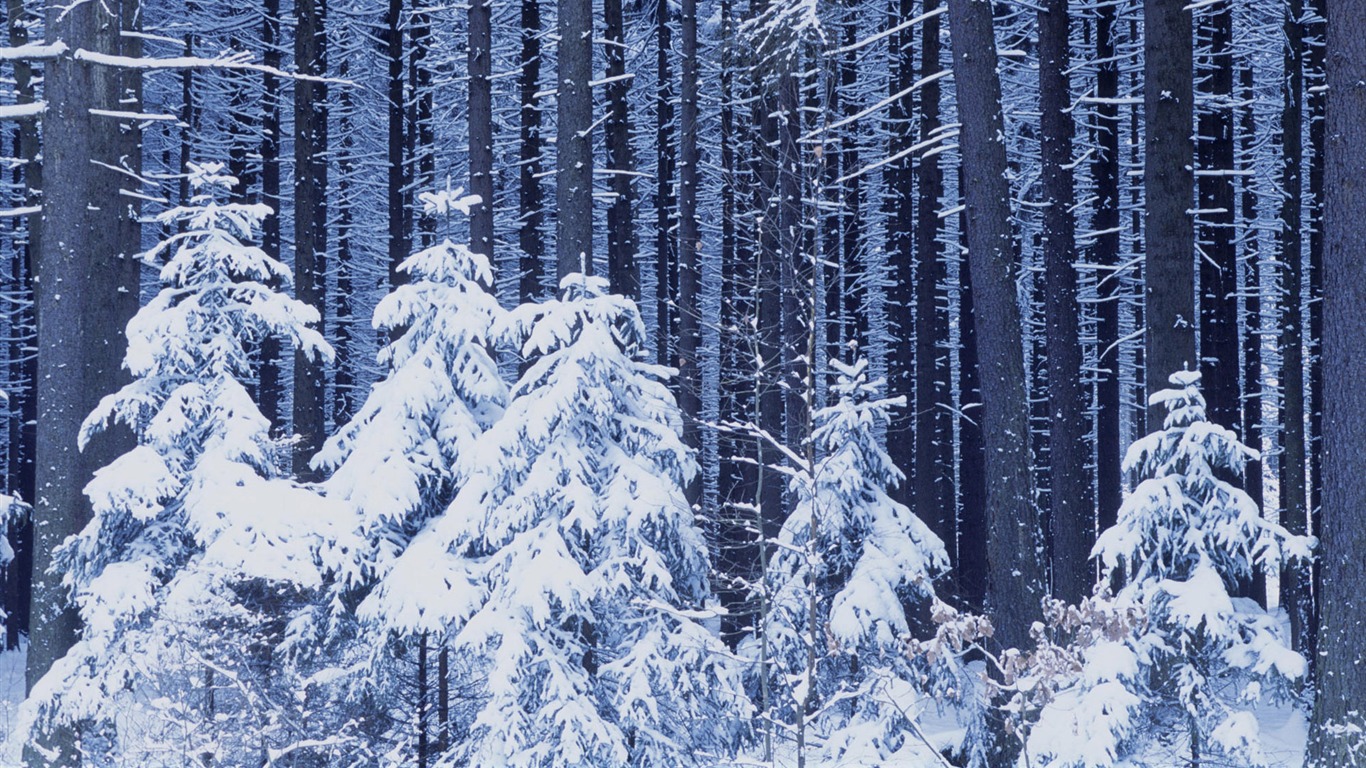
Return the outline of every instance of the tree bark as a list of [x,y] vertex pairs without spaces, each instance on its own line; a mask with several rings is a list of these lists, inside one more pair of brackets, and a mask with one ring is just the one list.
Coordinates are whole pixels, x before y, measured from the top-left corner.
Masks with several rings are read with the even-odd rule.
[[[679,372],[679,405],[683,415],[685,442],[696,451],[701,447],[698,425],[701,414],[701,308],[700,279],[701,233],[698,218],[699,166],[698,135],[698,82],[699,76],[697,0],[682,0],[680,15],[681,75],[679,121],[678,205],[679,225],[679,325],[677,365]],[[701,496],[700,472],[686,488],[689,501],[696,503]]]
[[[955,511],[950,492],[952,433],[949,417],[949,368],[945,346],[949,338],[948,313],[940,304],[940,286],[948,277],[939,237],[942,229],[939,211],[944,182],[939,153],[921,154],[916,162],[915,245],[916,262],[915,305],[915,366],[914,463],[910,466],[900,465],[910,476],[910,507],[952,548],[956,528]],[[920,142],[925,143],[942,128],[940,80],[927,81],[919,90]],[[921,78],[929,78],[942,70],[939,15],[921,22]],[[941,7],[939,0],[923,0],[924,15]],[[955,561],[955,574],[961,565]]]
[[405,278],[397,267],[410,255],[411,221],[404,199],[404,191],[409,181],[407,165],[405,161],[405,118],[403,57],[402,0],[388,0],[381,37],[387,62],[387,81],[386,86],[388,115],[386,144],[387,172],[386,194],[388,234],[388,271],[390,288],[403,284]]
[[[326,301],[327,252],[327,101],[326,84],[314,80],[295,80],[294,105],[294,176],[295,295],[298,300],[321,311]],[[311,359],[303,353],[296,353],[294,365],[293,429],[299,440],[294,447],[294,473],[302,479],[313,479],[314,473],[308,463],[326,436],[326,407],[324,397],[326,367],[322,359]],[[296,0],[295,66],[300,73],[320,77],[326,75],[326,0]]]
[[[963,177],[967,219],[968,263],[974,297],[974,324],[981,367],[982,406],[981,421],[986,457],[986,500],[989,556],[988,601],[999,642],[1006,648],[1027,648],[1031,624],[1041,619],[1045,572],[1040,555],[1040,518],[1033,502],[1034,495],[1029,452],[1029,406],[1026,394],[1020,309],[1016,291],[1001,96],[991,4],[985,0],[947,0],[960,115]],[[1000,738],[995,746],[997,756],[1007,762],[1016,748],[1006,746],[1013,738]]]
[[[83,489],[93,473],[132,446],[125,430],[97,438],[82,451],[76,448],[80,425],[104,395],[117,389],[126,379],[121,369],[124,328],[138,307],[140,232],[136,199],[118,194],[129,182],[117,168],[140,174],[140,136],[135,122],[91,114],[91,110],[131,111],[142,108],[139,72],[62,58],[47,63],[44,82],[47,110],[42,126],[44,147],[42,233],[36,255],[36,301],[38,321],[37,469],[34,517],[32,620],[26,675],[28,691],[77,639],[79,623],[59,575],[50,572],[53,549],[85,526],[92,513]],[[140,56],[138,38],[120,34],[137,28],[136,1],[71,5],[56,0],[47,6],[46,29],[50,39],[77,48],[125,56]],[[28,765],[77,765],[78,739],[72,729],[59,728],[38,736],[24,755]],[[49,760],[38,753],[40,748],[56,755]]]
[[1071,114],[1068,0],[1047,0],[1039,16],[1041,143],[1044,207],[1042,236],[1044,253],[1046,346],[1049,423],[1050,529],[1053,596],[1074,604],[1090,594],[1093,582],[1089,560],[1094,538],[1094,503],[1088,461],[1086,410],[1089,404],[1082,383],[1082,349],[1079,332],[1076,259],[1072,153],[1074,127]]
[[[1196,366],[1196,341],[1194,233],[1191,212],[1193,201],[1193,149],[1191,139],[1193,112],[1193,62],[1191,16],[1184,0],[1150,0],[1143,5],[1145,70],[1144,101],[1146,126],[1144,180],[1146,196],[1145,351],[1146,393],[1152,394],[1167,387],[1170,374]],[[1149,408],[1151,426],[1160,425],[1165,415],[1161,405]]]
[[[469,42],[467,60],[469,79],[468,143],[469,159],[469,192],[480,197],[480,202],[470,209],[470,235],[471,249],[488,257],[492,265],[494,256],[493,174],[492,51],[491,0],[472,0],[468,10]],[[423,148],[430,152],[435,148]]]
[[540,180],[542,157],[540,100],[538,96],[541,64],[541,50],[540,43],[541,21],[539,0],[521,0],[520,104],[519,185],[519,234],[520,260],[519,301],[524,303],[541,299],[544,295],[543,191]]
[[1366,697],[1366,633],[1361,632],[1361,617],[1366,614],[1366,543],[1366,474],[1360,470],[1361,455],[1366,454],[1366,375],[1366,322],[1360,309],[1366,305],[1366,234],[1360,223],[1366,220],[1366,65],[1366,0],[1330,0],[1328,4],[1327,72],[1328,96],[1325,154],[1324,265],[1324,447],[1323,462],[1324,484],[1321,549],[1322,579],[1315,709],[1311,724],[1306,765],[1312,768],[1334,768],[1357,765],[1362,761],[1360,733],[1366,722],[1360,707]]
[[559,280],[572,273],[592,274],[593,270],[593,166],[592,139],[593,107],[591,90],[593,9],[591,0],[559,0],[559,31],[557,99],[557,156],[556,167],[557,209],[557,273]]
[[[1280,243],[1284,294],[1279,339],[1281,355],[1281,451],[1279,472],[1282,524],[1293,533],[1306,534],[1309,526],[1306,489],[1306,437],[1305,428],[1303,303],[1304,261],[1301,211],[1303,203],[1303,100],[1304,8],[1302,0],[1288,0],[1285,22],[1285,83],[1281,125],[1283,163]],[[1311,596],[1308,565],[1300,563],[1286,563],[1281,570],[1281,601],[1289,614],[1293,646],[1315,662],[1311,652],[1314,631],[1311,622]]]
[[[604,0],[606,76],[607,117],[605,124],[605,137],[612,201],[607,213],[608,244],[608,274],[612,292],[640,301],[639,279],[635,259],[633,157],[629,105],[630,81],[626,69],[626,50],[622,0]],[[679,297],[680,306],[688,307],[683,298]],[[695,46],[695,22],[694,18],[694,50]]]
[[1226,3],[1211,11],[1201,23],[1202,52],[1206,60],[1202,79],[1205,102],[1198,121],[1198,189],[1200,216],[1198,240],[1202,253],[1200,264],[1200,319],[1202,391],[1206,399],[1208,419],[1225,427],[1239,423],[1237,258],[1235,212],[1234,163],[1235,145],[1233,111],[1234,62],[1232,45],[1233,27],[1232,4]]
[[1116,38],[1119,32],[1115,3],[1102,3],[1097,6],[1095,28],[1095,56],[1097,61],[1096,92],[1099,102],[1095,108],[1097,154],[1092,171],[1096,189],[1094,262],[1103,268],[1097,286],[1096,482],[1098,531],[1114,524],[1123,499],[1121,427],[1123,416],[1120,375],[1120,306],[1123,284],[1117,270],[1121,267],[1120,162],[1119,67],[1116,58]]

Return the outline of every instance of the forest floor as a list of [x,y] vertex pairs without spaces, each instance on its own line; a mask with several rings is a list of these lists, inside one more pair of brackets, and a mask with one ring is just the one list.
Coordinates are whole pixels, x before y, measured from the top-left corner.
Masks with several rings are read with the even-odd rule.
[[[961,743],[967,730],[951,710],[940,710],[931,704],[920,716],[923,739],[911,739],[896,756],[883,764],[900,768],[943,768],[945,762],[930,751],[926,741],[937,750],[947,750]],[[1307,730],[1306,714],[1303,709],[1294,707],[1267,707],[1257,712],[1267,759],[1277,768],[1302,768]],[[17,712],[24,695],[25,673],[25,651],[0,652],[0,745],[0,768],[22,768],[20,749],[10,735],[18,721]],[[1126,764],[1121,768],[1169,768],[1186,763],[1179,745],[1174,745],[1168,754],[1151,754],[1142,762]],[[752,757],[736,764],[740,766],[764,766],[774,768],[789,768],[798,764],[795,755],[779,749],[772,764]],[[876,758],[866,755],[849,755],[846,760],[819,764],[808,763],[813,768],[846,768],[875,765]]]

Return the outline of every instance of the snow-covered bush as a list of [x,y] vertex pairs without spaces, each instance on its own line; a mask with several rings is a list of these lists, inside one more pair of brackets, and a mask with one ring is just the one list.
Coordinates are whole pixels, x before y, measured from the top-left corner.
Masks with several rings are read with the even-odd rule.
[[907,644],[912,632],[907,610],[934,602],[933,577],[949,567],[943,542],[907,508],[890,497],[887,490],[903,478],[877,439],[893,408],[903,404],[904,398],[881,398],[882,382],[868,380],[866,360],[850,366],[831,361],[840,377],[832,389],[834,404],[815,412],[810,459],[791,455],[792,492],[797,501],[776,539],[764,584],[768,604],[755,636],[744,642],[744,654],[752,659],[751,689],[770,692],[769,716],[794,729],[803,745],[817,745],[828,759],[843,765],[882,765],[904,744],[914,724],[910,719],[925,692]]
[[95,513],[90,523],[56,552],[56,561],[83,622],[82,638],[35,687],[26,708],[31,728],[59,722],[80,726],[85,757],[98,765],[107,754],[142,765],[183,764],[190,758],[224,764],[259,764],[264,755],[297,749],[311,713],[302,676],[313,638],[300,636],[298,618],[324,583],[322,563],[348,544],[340,509],[281,473],[287,448],[276,441],[244,383],[252,378],[251,349],[275,336],[310,355],[331,356],[329,345],[311,327],[319,313],[278,290],[291,280],[288,268],[248,242],[270,208],[219,201],[236,182],[219,164],[191,165],[192,200],[157,217],[180,230],[143,256],[160,269],[161,291],[128,323],[126,365],[134,381],[104,399],[83,425],[81,444],[116,421],[129,427],[137,445],[98,472],[85,489]]
[[[1179,753],[1173,759],[1251,766],[1269,765],[1261,745],[1253,706],[1265,698],[1283,694],[1306,674],[1306,661],[1287,646],[1276,619],[1252,600],[1231,597],[1230,588],[1283,558],[1308,558],[1313,543],[1263,518],[1251,497],[1224,478],[1241,475],[1244,465],[1258,456],[1227,428],[1207,422],[1197,372],[1181,371],[1169,377],[1173,387],[1154,394],[1150,401],[1168,408],[1163,428],[1134,443],[1126,453],[1125,468],[1139,483],[1119,511],[1117,523],[1099,537],[1093,554],[1125,583],[1115,596],[1099,595],[1115,611],[1130,606],[1146,617],[1122,637],[1093,642],[1085,649],[1076,690],[1059,699],[1060,705],[1045,710],[1032,738],[1030,753],[1054,768],[1111,766],[1127,756],[1158,750]],[[1172,734],[1179,736],[1160,745],[1154,742]]]
[[672,372],[641,361],[644,327],[633,301],[606,293],[606,280],[573,274],[561,282],[562,299],[520,307],[509,315],[506,328],[530,364],[515,386],[504,417],[488,430],[479,453],[481,468],[468,480],[445,515],[433,521],[410,545],[428,565],[418,588],[446,606],[453,621],[447,641],[453,655],[477,669],[475,702],[456,726],[464,736],[446,754],[456,765],[641,767],[708,763],[715,754],[732,750],[748,720],[748,702],[725,648],[702,623],[711,610],[708,553],[682,490],[695,465],[680,436],[681,416],[662,380]]

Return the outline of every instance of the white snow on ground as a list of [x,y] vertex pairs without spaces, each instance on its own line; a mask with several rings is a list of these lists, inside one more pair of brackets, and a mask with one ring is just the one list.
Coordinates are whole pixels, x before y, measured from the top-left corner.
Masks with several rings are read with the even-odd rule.
[[[1266,707],[1257,711],[1265,751],[1278,767],[1302,768],[1308,723],[1303,710],[1286,707],[1274,708]],[[17,721],[17,711],[23,697],[25,650],[0,653],[0,729],[4,739],[0,746],[0,768],[21,768],[21,749],[10,735]],[[925,739],[941,751],[962,741],[966,731],[952,710],[939,708],[928,702],[919,718]],[[890,768],[943,768],[947,764],[932,754],[923,742],[912,739],[898,754],[883,763]],[[773,763],[762,761],[756,752],[746,759],[724,764],[726,768],[745,766],[767,766],[771,768],[791,768],[797,765],[797,758],[790,745],[777,749]],[[807,763],[813,768],[851,768],[877,764],[868,761],[868,756],[851,756],[846,760],[821,764]],[[1171,755],[1154,755],[1145,762],[1130,763],[1116,768],[1169,768]]]

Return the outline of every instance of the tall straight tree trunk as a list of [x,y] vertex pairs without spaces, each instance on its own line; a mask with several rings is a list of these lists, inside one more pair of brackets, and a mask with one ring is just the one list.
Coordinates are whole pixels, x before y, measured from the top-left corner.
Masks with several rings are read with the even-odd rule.
[[541,63],[541,20],[539,0],[521,0],[520,100],[519,187],[519,230],[520,264],[519,299],[521,303],[542,299],[544,291],[543,191],[540,180],[542,164],[541,107],[538,95]]
[[591,90],[593,9],[591,0],[559,0],[559,33],[557,95],[557,157],[556,168],[557,206],[557,273],[559,280],[572,273],[592,274],[593,269],[593,162],[591,130],[593,121],[593,106]]
[[635,260],[633,158],[629,107],[630,79],[626,70],[626,52],[622,0],[604,0],[605,41],[607,114],[605,126],[605,138],[612,199],[607,215],[608,241],[608,275],[612,292],[640,301],[639,277]]
[[678,330],[677,302],[678,292],[678,261],[677,242],[673,233],[677,212],[677,200],[675,190],[673,77],[671,64],[672,48],[671,6],[668,0],[656,0],[656,92],[655,96],[656,128],[655,142],[657,179],[654,193],[656,252],[656,274],[657,358],[663,366],[674,362],[674,348]]
[[[887,98],[895,97],[889,107],[887,156],[898,159],[888,165],[884,173],[887,259],[892,281],[887,290],[888,315],[893,324],[889,331],[894,341],[890,346],[887,362],[888,394],[894,396],[920,394],[916,386],[916,371],[934,358],[920,358],[918,344],[922,337],[931,334],[932,313],[922,316],[917,294],[918,279],[925,279],[923,259],[927,255],[919,252],[917,239],[914,158],[907,153],[915,141],[916,94],[911,87],[915,83],[916,29],[912,26],[893,34]],[[916,413],[922,409],[918,400],[913,408],[901,409],[894,413],[888,426],[888,450],[894,464],[913,478],[923,469],[917,463]],[[886,16],[887,27],[894,28],[916,15],[914,0],[890,0]],[[903,503],[912,503],[915,487],[914,482],[903,484],[894,492]],[[931,513],[932,521],[939,511],[915,507],[919,514]]]
[[[1248,232],[1244,248],[1239,293],[1243,298],[1243,364],[1241,394],[1242,440],[1261,450],[1263,427],[1262,337],[1261,332],[1262,256],[1255,233]],[[1254,178],[1256,128],[1254,111],[1255,99],[1253,68],[1245,61],[1239,71],[1241,98],[1245,106],[1241,109],[1238,164],[1243,181],[1240,216],[1245,223],[1257,220],[1259,200]],[[1244,479],[1244,488],[1254,502],[1260,514],[1264,514],[1264,459],[1250,466]],[[1267,605],[1267,573],[1259,567],[1253,575],[1252,596],[1263,606]]]
[[[480,202],[471,208],[470,225],[470,240],[473,251],[484,254],[493,263],[494,247],[493,178],[492,46],[491,0],[472,0],[468,10],[469,43],[467,57],[467,65],[469,78],[468,137],[470,193],[480,197]],[[432,152],[435,148],[427,147],[425,151]]]
[[[281,223],[282,198],[281,193],[281,130],[282,126],[280,78],[270,71],[282,69],[281,0],[264,0],[262,24],[263,62],[268,68],[262,79],[264,97],[260,151],[262,159],[262,197],[265,204],[270,206],[277,215],[266,217],[262,223],[262,248],[270,256],[283,261]],[[262,341],[260,352],[259,397],[262,414],[269,419],[277,432],[283,429],[288,415],[283,411],[284,391],[281,369],[281,351],[279,341],[272,336]]]
[[1366,326],[1366,280],[1366,231],[1361,227],[1366,218],[1366,84],[1366,0],[1328,0],[1327,73],[1328,96],[1325,137],[1324,282],[1324,428],[1321,596],[1315,707],[1310,730],[1306,765],[1310,768],[1340,768],[1362,764],[1360,733],[1366,725],[1361,703],[1366,700],[1366,634],[1360,625],[1366,610],[1366,526],[1366,473],[1361,472],[1361,457],[1366,454]]
[[1234,163],[1235,145],[1233,111],[1234,62],[1232,44],[1233,18],[1231,1],[1210,11],[1201,24],[1202,50],[1208,58],[1207,72],[1202,73],[1206,102],[1199,118],[1198,161],[1200,175],[1197,183],[1201,224],[1198,239],[1200,250],[1200,318],[1202,388],[1210,421],[1227,427],[1239,423],[1237,259],[1235,213]]
[[[1306,487],[1306,451],[1304,379],[1303,292],[1303,164],[1304,32],[1302,0],[1288,0],[1285,22],[1285,83],[1281,125],[1283,165],[1280,243],[1284,297],[1279,337],[1281,355],[1282,425],[1279,473],[1282,523],[1293,533],[1306,534],[1309,527]],[[1301,653],[1311,651],[1314,630],[1311,624],[1312,602],[1308,568],[1304,564],[1290,563],[1282,568],[1281,601],[1289,613],[1292,643]]]
[[[350,88],[340,88],[338,94],[339,121],[338,174],[336,181],[337,241],[336,256],[336,294],[333,298],[336,322],[333,343],[336,359],[333,399],[333,424],[346,424],[355,411],[355,369],[353,362],[358,334],[354,314],[353,289],[355,284],[356,264],[354,197],[356,144],[354,97]],[[339,78],[345,80],[350,73],[349,62],[344,56],[339,66]]]
[[[1308,506],[1312,533],[1317,535],[1321,518],[1322,494],[1323,434],[1322,379],[1323,357],[1321,343],[1323,336],[1323,257],[1325,246],[1323,220],[1325,180],[1326,110],[1327,91],[1323,86],[1326,82],[1326,0],[1308,0],[1307,7],[1311,13],[1307,31],[1315,43],[1306,47],[1305,68],[1314,81],[1307,82],[1308,132],[1309,146],[1314,158],[1309,167],[1309,198],[1312,202],[1309,211],[1308,243],[1309,263],[1308,339],[1310,346],[1308,386],[1305,399],[1308,419]],[[1313,601],[1310,614],[1313,623],[1316,627],[1320,619],[1318,601]],[[1309,568],[1316,584],[1322,564],[1316,560]],[[1321,447],[1315,451],[1315,442]]]
[[[949,478],[952,462],[952,435],[949,420],[949,368],[946,351],[940,347],[949,339],[948,314],[939,304],[940,284],[948,280],[939,237],[942,227],[939,215],[940,199],[943,193],[943,173],[938,152],[920,154],[916,162],[915,245],[917,279],[915,285],[915,367],[914,464],[902,469],[910,475],[911,507],[951,548],[955,535],[955,508],[951,502]],[[942,128],[940,80],[927,80],[919,91],[920,143],[927,143]],[[921,21],[921,79],[932,77],[942,70],[939,15]],[[923,0],[923,12],[927,15],[941,7],[939,0]],[[951,578],[957,579],[961,565],[955,561]]]
[[[325,300],[327,265],[327,96],[325,84],[314,80],[295,80],[294,108],[295,294],[301,302],[322,310]],[[294,368],[293,428],[300,440],[294,447],[294,473],[301,478],[311,478],[314,474],[308,463],[326,436],[324,389],[326,370],[323,360],[296,353]],[[295,66],[302,75],[326,76],[326,0],[296,0]]]
[[1082,352],[1078,318],[1075,231],[1072,163],[1073,125],[1071,113],[1068,0],[1048,0],[1039,14],[1039,65],[1044,208],[1042,229],[1045,273],[1045,309],[1049,419],[1050,523],[1053,596],[1076,604],[1089,595],[1093,584],[1089,559],[1094,537],[1092,481],[1087,470],[1088,459],[1086,411],[1088,404],[1082,381]]
[[1120,303],[1123,299],[1122,281],[1117,270],[1121,267],[1120,158],[1119,72],[1115,41],[1118,32],[1116,2],[1105,2],[1098,5],[1095,24],[1096,91],[1098,102],[1095,113],[1097,154],[1092,168],[1096,189],[1094,262],[1102,268],[1097,285],[1096,480],[1098,531],[1114,525],[1123,497],[1121,427],[1123,417],[1120,376]]
[[808,255],[809,240],[804,229],[805,161],[799,141],[802,126],[801,87],[804,76],[795,65],[778,79],[777,169],[777,218],[782,324],[782,334],[779,366],[780,388],[783,398],[784,436],[788,447],[798,451],[811,434],[808,421],[809,367],[815,363],[808,344],[812,309],[814,305],[812,263]]
[[[434,91],[432,67],[427,63],[431,33],[431,8],[425,0],[412,0],[409,43],[411,52],[408,61],[410,97],[408,108],[408,129],[406,139],[407,161],[411,168],[409,180],[404,193],[406,211],[415,211],[418,191],[436,188],[435,168],[436,154],[434,124]],[[423,249],[435,243],[436,221],[434,217],[417,216],[417,246]],[[488,241],[490,250],[486,255],[492,256],[493,239],[491,235]],[[493,193],[489,187],[490,202]]]
[[[103,396],[122,385],[123,329],[138,307],[140,233],[136,198],[118,194],[132,182],[117,168],[140,174],[140,136],[134,121],[92,114],[93,110],[128,112],[142,109],[139,73],[63,58],[47,63],[43,84],[48,107],[42,123],[44,154],[41,234],[35,260],[38,362],[37,425],[32,614],[26,676],[28,691],[77,640],[79,623],[60,578],[51,569],[55,547],[84,527],[92,513],[83,489],[96,469],[107,464],[132,445],[124,430],[76,448],[81,424]],[[56,0],[47,6],[46,30],[50,41],[62,41],[72,48],[125,56],[140,56],[138,38],[121,33],[138,31],[137,3],[132,0],[71,5]],[[77,765],[79,741],[73,728],[58,727],[37,736],[24,755],[30,766]]]
[[[1144,223],[1146,235],[1145,308],[1145,356],[1146,392],[1150,395],[1167,387],[1171,373],[1196,367],[1195,261],[1194,257],[1192,149],[1193,91],[1193,61],[1191,15],[1184,0],[1150,0],[1144,3],[1144,102],[1146,126],[1144,180],[1146,202]],[[1164,416],[1161,404],[1149,408],[1151,425],[1160,425]]]
[[[699,357],[701,345],[701,317],[700,272],[701,232],[698,217],[699,173],[698,128],[698,82],[699,78],[697,0],[682,0],[680,15],[681,75],[679,121],[679,179],[678,202],[679,224],[679,329],[677,365],[679,372],[679,405],[682,412],[685,442],[696,451],[701,447],[698,425],[701,414],[701,369]],[[686,489],[689,500],[695,504],[700,497],[701,479],[695,476]]]
[[386,99],[388,111],[386,145],[387,172],[386,185],[389,284],[391,288],[400,285],[405,279],[397,267],[410,255],[411,219],[404,200],[404,191],[409,181],[407,164],[405,158],[404,40],[402,25],[403,0],[389,0],[384,18],[384,27],[381,37],[387,64]]
[[[1027,648],[1031,624],[1041,619],[1046,575],[1040,556],[1040,518],[1034,502],[1029,445],[1029,407],[1026,390],[1020,307],[1017,298],[1001,94],[991,4],[986,0],[947,0],[961,127],[963,183],[967,215],[968,265],[974,297],[973,318],[981,369],[982,407],[981,420],[985,451],[989,569],[988,602],[996,628],[996,638],[1004,648]],[[1018,751],[1013,738],[1002,734],[993,748],[1000,765],[1007,764]]]

